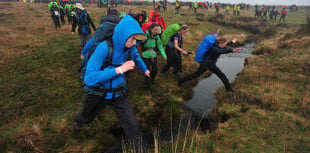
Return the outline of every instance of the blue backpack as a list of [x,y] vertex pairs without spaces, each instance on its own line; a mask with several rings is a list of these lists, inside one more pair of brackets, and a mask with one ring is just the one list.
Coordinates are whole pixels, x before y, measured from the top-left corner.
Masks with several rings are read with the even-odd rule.
[[108,66],[112,64],[113,48],[112,36],[114,32],[114,27],[115,29],[116,24],[111,22],[106,22],[102,24],[96,29],[93,40],[94,38],[93,44],[91,44],[91,46],[87,51],[82,61],[82,64],[80,70],[81,74],[80,78],[82,82],[82,85],[85,91],[88,92],[93,89],[91,89],[85,85],[84,80],[84,78],[88,61],[96,49],[98,45],[104,41],[106,41],[106,42],[108,46],[108,54],[105,61],[102,65],[101,70]]
[[195,60],[196,61],[199,63],[203,62],[205,54],[209,51],[208,50],[215,44],[217,38],[213,34],[209,34],[211,35],[208,35],[204,37],[196,51]]

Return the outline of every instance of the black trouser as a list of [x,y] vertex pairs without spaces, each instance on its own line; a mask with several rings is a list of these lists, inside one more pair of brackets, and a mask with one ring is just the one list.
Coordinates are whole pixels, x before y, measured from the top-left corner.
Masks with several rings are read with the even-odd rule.
[[215,74],[220,78],[223,83],[225,87],[226,91],[232,91],[232,89],[229,81],[223,72],[215,65],[211,67],[206,66],[202,64],[201,63],[198,69],[194,74],[188,75],[180,79],[179,78],[180,83],[184,83],[188,81],[199,77],[200,76],[209,69],[209,70]]
[[168,68],[173,67],[173,74],[177,74],[177,73],[182,71],[182,62],[181,53],[174,48],[167,46],[165,51],[166,51],[167,58],[167,62],[165,66],[163,68],[161,72],[161,73],[165,73],[170,69]]
[[61,15],[60,17],[62,25],[66,23],[65,22],[64,15]]
[[157,74],[158,70],[157,58],[156,57],[154,58],[143,58],[144,63],[146,64],[147,68],[150,72],[150,78],[146,76],[145,77],[145,84],[146,84],[148,89],[151,89],[151,86],[154,81]]
[[55,15],[51,15],[52,18],[55,25],[56,30],[58,26],[59,29],[60,27],[60,23],[58,14],[57,16]]
[[280,22],[282,18],[283,22],[285,22],[285,15],[281,15],[281,16],[279,20]]
[[100,112],[100,111],[104,109],[106,105],[110,105],[117,115],[120,121],[122,127],[126,135],[132,143],[133,145],[134,143],[136,148],[139,147],[142,141],[142,135],[140,131],[139,126],[134,113],[132,106],[131,106],[127,96],[123,96],[116,98],[111,101],[107,100],[106,101],[104,96],[101,96],[92,94],[88,94],[85,100],[84,108],[83,108],[81,112],[77,113],[74,120],[78,123],[81,124],[86,124],[92,121]]
[[181,10],[179,8],[175,8],[175,14],[179,14],[179,10]]
[[67,15],[68,23],[71,24],[72,24],[72,19],[70,15]]

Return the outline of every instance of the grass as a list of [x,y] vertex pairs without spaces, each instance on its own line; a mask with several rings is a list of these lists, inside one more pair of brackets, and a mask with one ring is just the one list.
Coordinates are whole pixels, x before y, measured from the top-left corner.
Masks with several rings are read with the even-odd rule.
[[[167,25],[174,23],[185,23],[190,26],[189,33],[185,35],[184,46],[185,50],[195,51],[203,36],[214,31],[220,27],[222,36],[229,38],[238,37],[242,45],[248,36],[253,35],[250,30],[239,28],[254,25],[259,29],[259,33],[255,35],[258,39],[256,46],[257,54],[247,58],[247,65],[234,81],[235,95],[228,95],[221,87],[217,93],[219,104],[215,111],[215,119],[219,121],[219,128],[214,131],[194,130],[179,131],[178,139],[173,144],[162,140],[155,129],[154,133],[157,137],[155,145],[150,147],[151,151],[163,153],[176,152],[276,152],[307,152],[310,148],[310,125],[309,68],[309,33],[298,25],[305,24],[304,19],[306,12],[288,13],[286,26],[281,26],[277,23],[264,23],[254,20],[245,23],[244,19],[254,16],[252,12],[246,12],[239,17],[225,16],[221,18],[215,18],[217,22],[208,22],[207,19],[214,17],[214,10],[203,11],[204,17],[193,17],[193,13],[182,9],[180,15],[175,16],[173,8],[171,5],[168,12],[163,12]],[[116,116],[111,108],[107,107],[92,123],[83,127],[83,131],[78,133],[73,130],[72,123],[74,114],[82,108],[85,94],[81,89],[78,69],[80,65],[80,48],[78,35],[70,35],[71,26],[65,25],[59,30],[55,30],[47,8],[47,4],[30,4],[1,2],[0,7],[6,11],[0,11],[0,32],[1,36],[0,41],[0,100],[0,152],[101,152],[107,149],[117,141],[115,135],[119,133],[120,126]],[[129,94],[141,126],[145,129],[155,128],[152,122],[165,119],[174,121],[183,108],[182,102],[192,96],[192,88],[197,81],[192,81],[181,88],[177,87],[177,80],[171,76],[167,77],[158,75],[152,96],[144,92],[143,75],[140,71],[135,70],[129,74]],[[194,64],[193,55],[183,57],[184,74],[195,71],[198,65]],[[105,14],[105,10],[89,5],[87,9],[97,26],[100,16]],[[134,8],[135,13],[145,10],[150,10],[152,7],[120,6],[126,10]],[[158,60],[161,68],[166,62],[159,56]],[[268,31],[268,26],[275,31]],[[233,27],[238,24],[242,26]]]

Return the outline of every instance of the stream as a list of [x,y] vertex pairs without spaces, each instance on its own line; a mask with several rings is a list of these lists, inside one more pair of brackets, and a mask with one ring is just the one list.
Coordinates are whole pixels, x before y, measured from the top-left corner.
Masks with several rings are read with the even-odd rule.
[[[212,111],[216,106],[217,102],[216,96],[214,94],[223,84],[219,78],[214,74],[213,73],[210,77],[202,79],[198,83],[194,88],[194,93],[193,98],[185,102],[185,104],[194,114],[203,118],[208,118],[208,117]],[[231,83],[234,81],[238,73],[240,73],[244,66],[245,58],[251,56],[251,52],[254,50],[255,44],[254,42],[251,42],[239,47],[243,49],[239,52],[241,53],[236,53],[222,54],[218,60],[217,65],[227,77]]]

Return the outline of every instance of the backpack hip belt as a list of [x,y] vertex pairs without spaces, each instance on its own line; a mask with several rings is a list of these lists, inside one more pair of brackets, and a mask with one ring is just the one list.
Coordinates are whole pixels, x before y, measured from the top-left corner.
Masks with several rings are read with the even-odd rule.
[[114,99],[116,94],[117,94],[121,96],[126,96],[128,95],[127,88],[124,84],[123,86],[118,87],[115,89],[104,89],[104,87],[102,86],[91,87],[95,90],[95,94],[98,95],[103,95],[105,97],[108,92],[109,92],[113,93],[113,97]]

